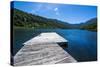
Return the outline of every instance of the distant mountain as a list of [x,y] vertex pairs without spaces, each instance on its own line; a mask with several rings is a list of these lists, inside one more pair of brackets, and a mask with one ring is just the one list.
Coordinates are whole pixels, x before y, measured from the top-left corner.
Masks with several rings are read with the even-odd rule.
[[50,19],[43,17],[31,14],[25,12],[17,9],[12,9],[11,11],[12,13],[13,23],[15,27],[19,27],[32,28],[36,28],[34,29],[39,28],[70,28],[68,26],[70,25],[67,23],[65,23],[61,21],[54,19]]
[[97,18],[93,18],[89,20],[82,24],[80,24],[80,28],[83,29],[91,30],[96,31],[97,31]]
[[47,18],[32,14],[25,12],[14,8],[12,9],[11,10],[12,16],[11,16],[13,23],[14,27],[22,28],[20,27],[25,28],[30,28],[37,29],[42,28],[49,29],[47,28],[52,29],[58,28],[57,29],[59,28],[62,29],[83,29],[96,31],[97,29],[97,18],[94,18],[89,20],[84,23],[78,24],[70,24],[66,22],[61,21],[56,19],[51,19]]

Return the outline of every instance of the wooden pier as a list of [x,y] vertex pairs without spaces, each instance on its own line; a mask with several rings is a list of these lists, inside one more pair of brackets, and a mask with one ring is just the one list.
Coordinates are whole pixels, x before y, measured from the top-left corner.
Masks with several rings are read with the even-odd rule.
[[[64,63],[68,63],[77,62],[71,55],[64,50],[62,49],[64,48],[60,47],[61,46],[57,44],[59,43],[65,43],[69,42],[62,37],[56,33],[54,32],[49,33],[51,32],[47,33],[42,33],[39,35],[29,40],[22,44],[24,45],[17,53],[14,57],[14,66],[22,66],[31,65],[35,65],[50,64]],[[64,44],[60,44],[62,45]]]

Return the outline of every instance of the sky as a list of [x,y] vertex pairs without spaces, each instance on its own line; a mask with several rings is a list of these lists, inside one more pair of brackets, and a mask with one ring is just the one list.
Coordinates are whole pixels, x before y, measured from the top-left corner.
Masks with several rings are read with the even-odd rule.
[[76,24],[83,23],[93,18],[97,17],[97,7],[95,6],[82,5],[78,5],[64,4],[59,4],[55,3],[57,4],[51,3],[44,3],[40,2],[42,3],[38,2],[26,2],[18,1],[14,1],[12,6],[17,9],[30,13],[41,16],[48,18],[61,20],[62,21],[67,22],[71,24]]

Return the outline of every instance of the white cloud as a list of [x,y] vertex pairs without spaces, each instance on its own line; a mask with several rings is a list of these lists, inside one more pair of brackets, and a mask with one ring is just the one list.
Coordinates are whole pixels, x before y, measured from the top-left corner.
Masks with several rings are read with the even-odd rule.
[[34,6],[34,10],[33,8],[32,13],[38,14],[39,11],[44,12],[50,11],[52,13],[56,13],[54,14],[58,16],[59,14],[60,16],[58,7],[59,6],[55,5],[47,4],[49,5],[45,4],[47,5],[43,4],[39,4],[38,6],[37,4],[35,8]]
[[58,8],[55,8],[54,11],[58,11]]
[[59,12],[54,13],[57,15],[60,15]]
[[55,9],[54,7],[55,14],[58,15],[59,15],[59,11],[57,7]]

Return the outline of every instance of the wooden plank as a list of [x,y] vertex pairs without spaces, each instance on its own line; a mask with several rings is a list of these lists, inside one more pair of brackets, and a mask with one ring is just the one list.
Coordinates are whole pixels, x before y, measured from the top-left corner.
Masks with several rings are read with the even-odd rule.
[[[48,43],[47,42],[45,43],[46,42],[35,44],[37,43],[31,44],[34,42],[28,43],[30,40],[28,41],[25,43],[23,44],[25,44],[18,52],[14,57],[14,65],[17,66],[32,65],[48,64],[65,63],[67,62],[68,63],[77,62],[74,58],[60,47],[56,42]],[[33,40],[34,39],[31,40],[32,42]],[[32,45],[29,45],[30,44]]]
[[50,43],[57,42],[55,43],[64,42],[68,42],[68,41],[56,33],[54,32],[51,32],[47,33],[42,33],[39,35],[31,39],[24,43],[26,45],[38,44],[43,43]]

